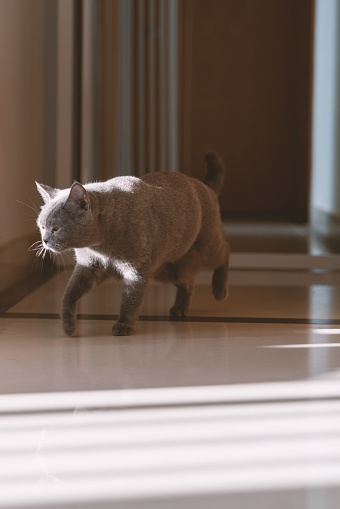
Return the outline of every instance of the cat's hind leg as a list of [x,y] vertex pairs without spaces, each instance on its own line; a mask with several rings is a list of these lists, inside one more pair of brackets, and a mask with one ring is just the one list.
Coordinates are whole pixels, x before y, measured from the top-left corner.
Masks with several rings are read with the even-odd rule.
[[182,259],[171,265],[173,277],[173,281],[177,289],[176,297],[174,305],[170,308],[170,316],[174,318],[185,317],[188,313],[194,288],[194,277],[201,267],[201,262],[200,257],[196,249],[193,246]]
[[227,298],[229,293],[228,286],[228,268],[223,266],[215,269],[213,274],[212,283],[212,288],[213,294],[216,300],[223,300]]
[[225,250],[226,252],[224,261],[223,265],[216,268],[213,273],[212,282],[212,289],[214,297],[218,300],[223,300],[227,298],[229,293],[228,284],[229,260],[230,255],[230,251],[228,243],[226,241],[226,246]]

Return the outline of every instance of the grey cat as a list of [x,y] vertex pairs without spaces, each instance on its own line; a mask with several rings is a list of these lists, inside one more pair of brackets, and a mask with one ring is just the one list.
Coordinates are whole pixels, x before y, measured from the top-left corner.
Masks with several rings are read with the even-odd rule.
[[229,246],[223,232],[217,196],[222,186],[225,172],[222,159],[213,151],[206,155],[207,174],[203,183],[181,173],[161,172],[151,173],[139,178],[129,176],[117,177],[102,183],[91,183],[83,186],[75,181],[70,189],[60,190],[36,183],[37,187],[45,203],[42,207],[37,222],[41,235],[43,248],[54,253],[61,253],[66,250],[74,250],[76,261],[75,267],[62,299],[61,318],[64,332],[68,335],[74,334],[76,323],[76,302],[94,286],[109,277],[123,278],[123,294],[119,317],[112,330],[113,335],[132,335],[144,293],[150,276],[162,282],[172,282],[178,287],[175,302],[170,311],[171,317],[184,317],[188,311],[194,287],[194,275],[202,269],[213,269],[212,288],[216,300],[227,298],[228,291]]

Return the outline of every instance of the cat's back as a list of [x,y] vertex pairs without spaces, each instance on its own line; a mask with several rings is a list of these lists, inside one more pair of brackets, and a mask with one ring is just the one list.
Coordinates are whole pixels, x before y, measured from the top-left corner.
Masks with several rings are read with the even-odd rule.
[[179,199],[183,199],[185,195],[187,201],[191,199],[195,200],[204,201],[211,196],[214,200],[214,193],[202,182],[181,172],[167,172],[159,171],[157,172],[149,173],[140,178],[142,181],[160,192],[160,194],[167,193],[175,199],[176,195]]
[[190,202],[198,202],[203,209],[218,209],[218,202],[216,193],[209,187],[202,182],[194,178],[179,172],[168,172],[158,171],[160,172],[149,173],[143,176],[141,180],[150,186],[159,191],[159,195],[167,195],[176,202],[181,202],[186,204],[186,207],[190,206]]
[[151,195],[163,194],[162,191],[180,195],[186,192],[189,199],[190,194],[197,195],[197,191],[209,189],[204,184],[196,179],[179,172],[174,172],[156,171],[158,172],[148,173],[140,178],[132,176],[121,176],[115,177],[104,182],[96,182],[85,184],[86,190],[105,195],[112,193],[120,192],[127,195],[137,193],[139,191],[146,196]]
[[179,172],[168,172],[158,171],[152,173],[148,173],[140,178],[132,176],[118,176],[103,182],[88,183],[83,187],[97,196],[103,209],[110,213],[113,200],[115,201],[115,215],[118,206],[125,214],[128,210],[131,214],[145,214],[147,210],[157,210],[158,215],[164,214],[168,219],[186,215],[188,220],[195,215],[199,217],[205,211],[219,208],[216,194],[207,186],[203,182]]
[[160,208],[164,208],[169,213],[177,215],[182,213],[189,214],[190,210],[199,215],[202,204],[200,188],[207,188],[203,183],[180,172],[167,172],[159,171],[157,172],[149,173],[141,177],[141,181],[149,187],[150,198],[157,203]]
[[156,172],[146,174],[140,179],[144,182],[152,186],[156,186],[159,188],[176,189],[180,189],[184,187],[193,187],[195,179],[192,178],[184,174],[179,172],[158,171]]

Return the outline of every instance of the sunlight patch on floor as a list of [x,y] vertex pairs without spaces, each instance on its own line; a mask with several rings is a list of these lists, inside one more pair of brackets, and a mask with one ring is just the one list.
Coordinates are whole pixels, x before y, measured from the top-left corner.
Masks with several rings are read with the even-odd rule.
[[53,503],[93,503],[96,508],[102,501],[137,500],[208,494],[260,491],[337,485],[340,481],[340,381],[305,381],[292,382],[134,390],[51,393],[0,396],[0,472],[1,506],[16,507],[46,507]]

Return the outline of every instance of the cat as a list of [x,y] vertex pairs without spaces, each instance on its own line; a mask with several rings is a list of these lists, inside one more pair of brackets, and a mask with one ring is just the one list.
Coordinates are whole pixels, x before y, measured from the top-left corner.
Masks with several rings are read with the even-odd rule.
[[225,170],[221,157],[216,152],[209,152],[205,157],[207,173],[203,182],[179,172],[161,172],[150,173],[140,178],[130,176],[116,177],[104,182],[91,183],[82,185],[76,181],[70,189],[60,190],[36,183],[39,192],[44,202],[36,222],[40,230],[43,248],[54,253],[61,253],[66,250],[74,250],[76,264],[62,299],[61,320],[64,333],[72,336],[76,327],[76,302],[95,285],[112,276],[123,279],[123,294],[119,317],[112,330],[113,335],[122,336],[134,334],[134,326],[147,284],[151,277],[163,282],[173,282],[177,288],[175,302],[170,311],[170,317],[183,317],[187,315],[194,287],[194,275],[202,269],[213,269],[212,286],[213,294],[218,301],[228,297],[228,271],[230,250],[222,227],[218,196],[224,180]]

